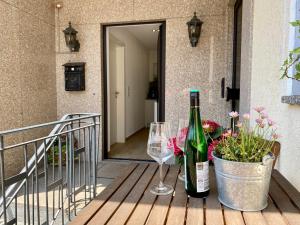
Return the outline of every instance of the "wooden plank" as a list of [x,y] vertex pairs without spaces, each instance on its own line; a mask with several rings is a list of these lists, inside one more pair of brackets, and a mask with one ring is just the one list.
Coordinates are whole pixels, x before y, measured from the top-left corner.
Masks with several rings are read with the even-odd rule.
[[278,225],[288,225],[282,216],[280,212],[275,206],[272,200],[269,197],[268,202],[268,206],[267,208],[263,210],[263,215],[267,222],[271,225],[275,224]]
[[131,175],[126,180],[122,185],[114,194],[94,216],[88,223],[90,225],[101,225],[106,223],[126,197],[128,194],[132,189],[143,174],[146,169],[148,166],[148,164],[139,164],[138,166]]
[[118,177],[104,190],[93,200],[84,208],[82,209],[74,219],[68,224],[75,225],[82,225],[87,223],[93,216],[104,204],[115,192],[120,186],[134,170],[137,166],[138,164],[134,163],[125,167],[123,173]]
[[[169,210],[170,203],[172,199],[172,194],[164,196],[158,196],[158,197],[149,216],[148,220],[146,224],[151,225],[164,225],[166,220],[167,214]],[[178,179],[179,167],[177,166],[172,166],[168,172],[167,176],[166,177],[165,183],[173,186],[174,187],[176,183],[177,177]]]
[[204,214],[203,203],[203,199],[189,197],[188,204],[187,214],[186,225],[203,225],[204,223]]
[[215,174],[214,169],[211,165],[209,169],[210,187],[210,192],[209,196],[205,199],[205,209],[206,221],[206,225],[223,225],[224,223],[223,219],[222,208],[220,203],[218,200],[217,188]]
[[[134,225],[145,224],[146,221],[154,203],[157,197],[157,196],[151,193],[150,189],[154,184],[158,184],[159,182],[159,170],[158,170],[155,175],[151,182],[148,186],[141,199],[132,214],[128,220],[127,225]],[[164,166],[163,169],[163,177],[165,178],[166,175],[169,169],[169,166]]]
[[245,224],[243,219],[242,212],[240,211],[231,209],[225,206],[224,207],[224,212],[225,224],[234,225],[243,225]]
[[[268,225],[268,224],[260,211],[256,212],[244,212],[243,214],[246,225]],[[274,225],[272,224],[271,224],[269,225]]]
[[147,169],[143,176],[142,177],[135,186],[112,217],[107,224],[110,225],[121,225],[125,224],[129,217],[132,212],[138,203],[141,197],[154,175],[157,170],[158,166],[157,164],[151,164]]
[[274,170],[272,174],[272,176],[279,185],[289,197],[296,206],[300,209],[300,192],[284,177],[278,170]]
[[282,214],[286,219],[289,223],[291,225],[300,225],[300,212],[298,208],[292,204],[288,196],[286,195],[272,177],[270,187],[270,194],[273,200],[274,200],[274,204],[279,208]]
[[176,189],[175,187],[175,192],[171,206],[168,216],[166,225],[175,225],[173,224],[180,225],[184,225],[185,221],[186,208],[187,202],[187,195],[185,191],[184,184],[184,182],[178,179],[177,178]]

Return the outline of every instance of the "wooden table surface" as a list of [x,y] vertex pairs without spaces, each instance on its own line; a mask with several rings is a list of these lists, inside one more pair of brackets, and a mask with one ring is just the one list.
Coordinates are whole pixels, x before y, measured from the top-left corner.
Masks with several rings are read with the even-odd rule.
[[184,188],[184,183],[177,178],[179,171],[178,166],[164,166],[164,177],[165,183],[175,186],[175,191],[173,195],[163,196],[156,196],[150,193],[149,189],[153,184],[157,184],[159,180],[159,174],[158,165],[153,163],[142,163],[140,164],[131,164],[128,166],[124,166],[124,170],[120,176],[76,216],[70,224],[78,225],[89,224],[101,225],[102,224],[119,225],[123,224],[136,225],[146,224],[153,225],[204,225],[202,224],[211,225],[300,225],[300,193],[276,170],[273,171],[270,189],[269,205],[266,209],[258,212],[243,212],[230,209],[220,204],[217,198],[217,193],[214,172],[212,167],[210,173],[210,196],[206,199],[199,199],[186,196]]

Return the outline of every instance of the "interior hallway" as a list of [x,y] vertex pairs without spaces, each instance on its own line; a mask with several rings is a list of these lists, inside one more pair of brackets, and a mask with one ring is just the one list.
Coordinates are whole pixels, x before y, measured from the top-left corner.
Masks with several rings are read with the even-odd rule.
[[152,158],[151,157],[147,155],[147,143],[149,131],[147,128],[145,128],[137,132],[128,138],[127,138],[125,143],[117,143],[112,145],[110,150],[108,154],[109,158],[129,159],[142,160],[152,160]]

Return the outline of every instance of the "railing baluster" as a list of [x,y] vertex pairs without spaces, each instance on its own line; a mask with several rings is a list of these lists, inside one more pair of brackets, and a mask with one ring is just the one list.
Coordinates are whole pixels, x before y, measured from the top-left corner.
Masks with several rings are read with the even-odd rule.
[[92,158],[91,155],[91,147],[92,149],[91,140],[91,129],[89,126],[88,131],[88,136],[89,144],[88,153],[89,161],[88,159],[89,174],[88,172],[89,176],[89,198],[91,202],[92,197],[91,195],[92,191],[91,182],[91,170],[92,172],[91,165]]
[[3,200],[2,205],[3,203],[3,210],[4,224],[8,223],[7,222],[6,202],[6,190],[4,182],[5,178],[4,161],[4,150],[3,152],[4,146],[4,137],[2,136],[0,136],[0,174],[1,188]]
[[[78,170],[79,170],[78,174],[79,172],[79,187],[81,187],[81,154],[78,155],[78,160],[79,164],[78,162],[79,167]],[[82,147],[81,138],[81,129],[80,129],[78,131],[78,145],[77,147],[78,149]],[[80,114],[78,117],[78,125],[79,129],[81,126]]]
[[84,127],[83,132],[83,144],[85,148],[84,157],[84,169],[83,173],[84,179],[85,190],[84,188],[85,192],[84,194],[85,198],[84,196],[85,200],[85,205],[87,205],[87,195],[86,191],[87,192],[86,188],[87,184],[86,173],[86,164],[87,156],[86,158],[87,151],[86,138],[86,134],[85,130],[86,130]]
[[[53,144],[51,148],[52,158],[52,183],[54,183],[55,179],[55,144]],[[52,220],[56,219],[55,218],[55,187],[52,191]]]
[[[70,196],[71,195],[70,190],[70,179],[71,179],[69,175],[70,173],[70,160],[69,153],[70,155],[69,146],[69,134],[70,133],[66,134],[66,178],[67,186],[66,190],[67,194],[68,208],[68,220],[71,221],[71,216],[70,205],[71,201]],[[67,128],[67,130],[69,126],[68,124]]]
[[[72,130],[71,135],[72,140],[71,143],[71,151],[72,159],[71,157],[72,163],[72,181],[73,191],[72,191],[74,211],[74,215],[76,216],[76,194],[75,196],[76,191],[76,187],[75,170],[75,156],[74,151],[75,147],[75,143],[74,136],[75,134]],[[73,124],[71,127],[73,128]]]
[[[47,158],[48,154],[46,151],[46,141],[45,139],[43,143],[44,145],[44,164],[45,180],[45,187],[46,203],[46,223],[49,224],[49,216],[48,199],[48,156]],[[54,177],[54,174],[53,175]],[[54,202],[54,199],[53,200]]]
[[24,202],[26,205],[26,207],[24,207],[24,221],[26,221],[26,213],[27,215],[28,225],[30,224],[30,210],[29,193],[29,182],[28,165],[28,146],[26,145],[24,145],[24,154],[25,170],[27,175],[26,178],[25,185]]
[[35,192],[34,186],[35,182],[34,177],[35,177],[33,173],[32,176],[32,224],[34,225],[35,223],[35,213],[34,213],[35,211],[35,207],[34,203],[35,203],[34,199],[36,198],[34,198]]
[[[38,161],[37,146],[37,142],[34,143],[35,160],[35,172],[36,190],[37,206],[37,219],[38,225],[40,225],[40,212],[39,195],[39,182],[38,165]],[[34,202],[33,203],[34,205]]]
[[59,187],[59,189],[58,198],[61,199],[61,207],[59,203],[59,207],[61,210],[62,220],[62,224],[64,224],[64,210],[63,193],[63,189],[64,185],[63,176],[62,159],[62,147],[61,138],[62,137],[58,136],[58,141],[59,157],[59,178],[62,179],[62,183]]
[[93,183],[93,198],[97,197],[96,196],[96,191],[97,175],[97,155],[96,150],[97,152],[96,147],[96,119],[94,116],[93,121],[94,125],[93,126],[93,135],[92,140],[93,146],[92,148],[94,160],[93,161],[93,166],[94,172],[93,170],[94,175],[93,180],[94,178]]
[[15,220],[15,224],[17,224],[17,214],[18,216],[17,211],[17,194],[15,197],[15,215],[14,213]]

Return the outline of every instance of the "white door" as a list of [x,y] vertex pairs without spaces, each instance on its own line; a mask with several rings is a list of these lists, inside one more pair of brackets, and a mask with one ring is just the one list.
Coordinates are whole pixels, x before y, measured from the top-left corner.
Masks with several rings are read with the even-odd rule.
[[125,120],[126,116],[125,111],[125,47],[120,45],[119,45],[116,50],[117,70],[116,90],[115,95],[117,103],[117,132],[116,138],[118,143],[125,143]]
[[125,53],[124,47],[118,43],[119,42],[110,36],[109,45],[109,95],[110,113],[109,111],[110,117],[110,130],[109,128],[110,136],[110,146],[116,143],[121,143],[125,142],[125,96],[124,92],[125,86],[125,81],[124,62],[125,58],[124,51]]

